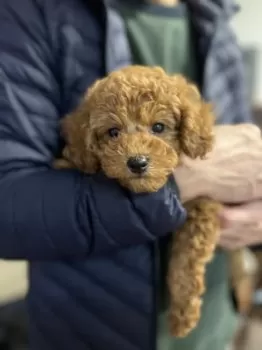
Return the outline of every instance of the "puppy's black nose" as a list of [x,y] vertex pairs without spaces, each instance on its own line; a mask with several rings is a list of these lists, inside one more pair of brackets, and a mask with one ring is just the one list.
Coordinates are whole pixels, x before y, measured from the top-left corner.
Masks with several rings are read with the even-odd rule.
[[147,169],[149,162],[149,161],[148,157],[141,155],[138,156],[130,157],[127,162],[127,165],[131,172],[138,174],[140,174],[144,173]]

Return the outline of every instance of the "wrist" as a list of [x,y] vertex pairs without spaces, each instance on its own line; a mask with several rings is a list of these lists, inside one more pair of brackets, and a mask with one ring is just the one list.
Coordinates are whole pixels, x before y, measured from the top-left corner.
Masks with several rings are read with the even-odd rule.
[[180,195],[180,199],[182,203],[192,200],[200,196],[206,195],[205,194],[205,189],[203,185],[203,182],[197,174],[197,173],[193,167],[186,165],[181,165],[175,169],[174,174],[175,179]]

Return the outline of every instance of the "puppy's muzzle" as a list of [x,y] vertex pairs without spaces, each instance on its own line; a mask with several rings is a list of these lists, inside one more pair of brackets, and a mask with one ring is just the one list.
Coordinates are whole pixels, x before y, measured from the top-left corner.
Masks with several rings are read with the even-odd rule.
[[149,158],[143,155],[136,155],[138,156],[131,157],[128,159],[127,164],[128,167],[131,172],[135,174],[141,174],[145,173],[148,167],[149,163]]

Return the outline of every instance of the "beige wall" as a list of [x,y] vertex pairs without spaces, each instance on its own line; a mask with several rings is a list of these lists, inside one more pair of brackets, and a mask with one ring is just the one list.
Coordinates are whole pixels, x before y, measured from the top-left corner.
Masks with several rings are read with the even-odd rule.
[[25,262],[13,262],[8,261],[0,260],[0,305],[24,296],[26,294],[27,286],[27,268]]

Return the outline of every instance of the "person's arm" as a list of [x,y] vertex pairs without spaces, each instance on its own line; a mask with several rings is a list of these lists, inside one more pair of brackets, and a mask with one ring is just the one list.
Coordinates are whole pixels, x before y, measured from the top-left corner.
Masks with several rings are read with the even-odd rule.
[[[0,258],[47,259],[56,259],[72,257],[82,257],[111,250],[120,247],[152,241],[176,228],[185,215],[176,197],[167,186],[157,193],[149,195],[134,195],[125,191],[115,181],[107,179],[102,175],[86,176],[76,171],[63,171],[53,170],[50,165],[59,147],[58,135],[60,100],[60,88],[54,67],[60,65],[51,48],[51,37],[47,31],[49,27],[44,21],[43,8],[37,8],[37,1],[29,0],[0,0]],[[101,72],[103,33],[91,14],[86,20],[89,30],[90,50],[90,69],[86,72],[90,77],[90,82],[96,79]],[[42,2],[39,6],[50,5],[47,0]]]

